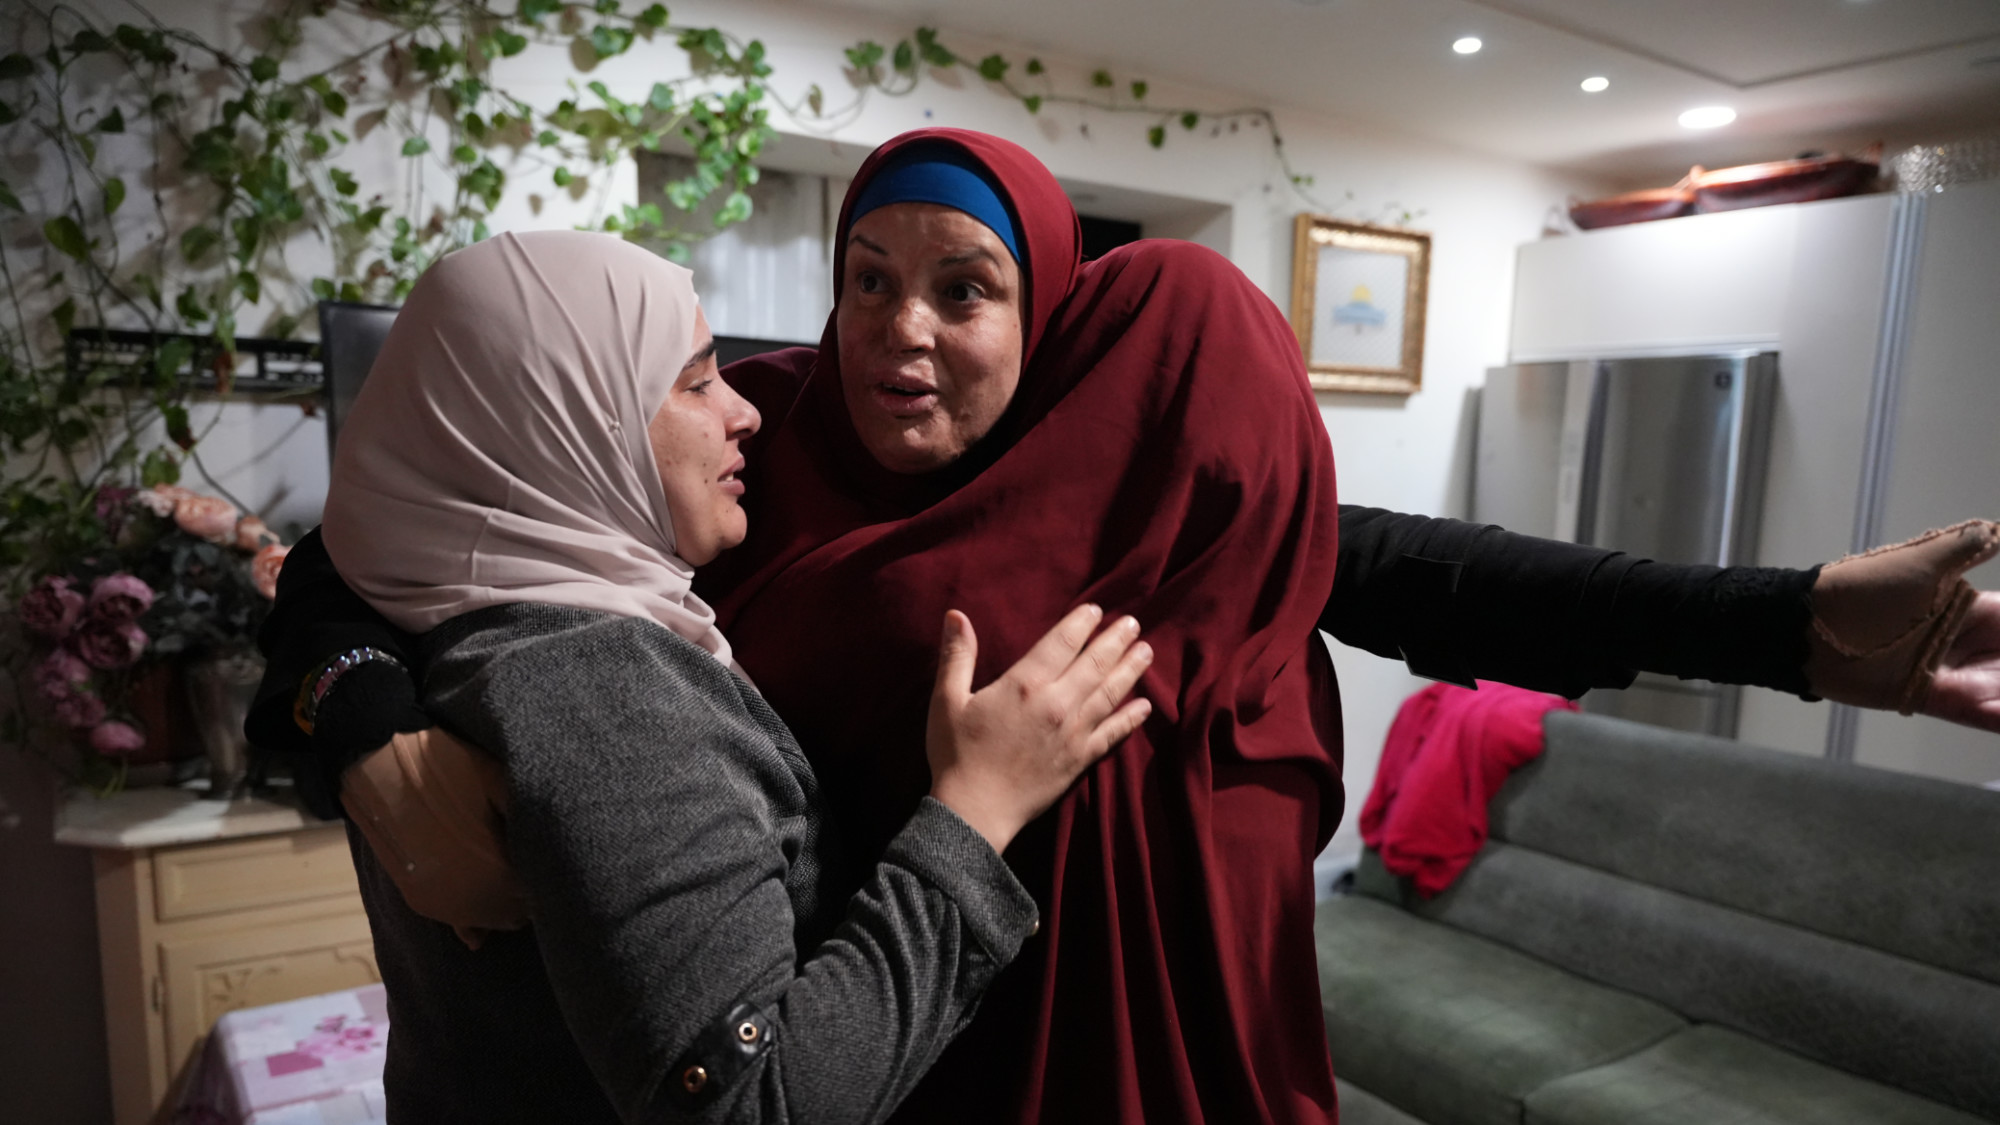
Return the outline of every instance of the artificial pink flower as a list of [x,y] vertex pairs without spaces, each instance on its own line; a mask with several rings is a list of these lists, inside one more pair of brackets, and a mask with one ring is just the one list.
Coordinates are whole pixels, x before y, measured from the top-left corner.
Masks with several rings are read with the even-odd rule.
[[134,503],[145,508],[154,515],[163,518],[171,517],[181,499],[194,494],[189,490],[176,486],[162,484],[154,486],[152,489],[139,492],[132,498]]
[[268,599],[275,599],[279,575],[290,547],[272,543],[257,551],[251,562],[251,575],[253,584],[260,594]]
[[123,756],[137,751],[145,747],[145,735],[131,724],[115,720],[108,720],[99,723],[91,729],[89,739],[92,749],[100,754],[108,756]]
[[16,613],[22,625],[32,632],[53,640],[61,640],[72,632],[86,605],[85,597],[73,588],[71,580],[67,577],[47,576],[18,601]]
[[255,552],[263,547],[279,543],[281,539],[257,516],[245,516],[237,521],[235,528],[235,547],[245,552]]
[[89,600],[89,611],[95,619],[116,622],[127,622],[135,620],[149,608],[155,599],[154,591],[142,580],[131,574],[122,572],[99,578],[93,585]]
[[74,730],[94,727],[105,719],[106,711],[105,705],[95,694],[77,693],[55,702],[53,711],[58,721]]
[[178,526],[188,534],[220,544],[226,545],[234,542],[239,510],[232,504],[219,498],[192,493],[178,500],[174,510],[174,518]]
[[149,641],[147,634],[135,623],[93,619],[75,633],[70,642],[79,657],[92,667],[109,670],[130,666],[142,655]]
[[35,688],[49,702],[56,703],[81,693],[87,693],[94,674],[92,669],[74,654],[64,649],[56,649],[35,666],[32,677]]

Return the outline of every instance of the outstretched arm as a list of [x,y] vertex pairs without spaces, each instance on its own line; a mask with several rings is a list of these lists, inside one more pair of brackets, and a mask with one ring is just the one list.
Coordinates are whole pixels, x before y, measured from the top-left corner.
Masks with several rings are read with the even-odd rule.
[[1509,532],[1500,527],[1342,505],[1336,587],[1319,624],[1342,642],[1407,664],[1419,676],[1470,685],[1476,678],[1504,682],[1574,698],[1593,688],[1624,688],[1641,670],[1809,694],[1804,671],[1811,591],[1818,570],[1667,564],[1617,552]]
[[1976,592],[1962,574],[2000,552],[2000,524],[1978,519],[1810,570],[1666,564],[1617,552],[1521,535],[1488,525],[1342,506],[1340,572],[1320,626],[1344,642],[1408,664],[1416,674],[1463,684],[1484,678],[1574,697],[1594,687],[1624,688],[1641,671],[1760,686],[1866,707],[1927,714],[1977,728],[2000,731],[2000,594]]

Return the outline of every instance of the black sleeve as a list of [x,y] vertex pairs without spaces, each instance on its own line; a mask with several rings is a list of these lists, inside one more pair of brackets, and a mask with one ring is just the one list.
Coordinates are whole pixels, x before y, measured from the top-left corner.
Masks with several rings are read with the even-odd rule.
[[1463,684],[1486,678],[1574,698],[1595,687],[1625,688],[1640,671],[1768,687],[1810,697],[1804,674],[1811,588],[1819,570],[1667,564],[1605,550],[1512,533],[1498,527],[1342,505],[1336,587],[1319,624],[1344,643],[1406,663],[1417,675]]
[[[267,667],[244,728],[252,746],[290,764],[301,800],[317,815],[331,820],[341,816],[338,792],[340,773],[366,751],[385,743],[395,732],[417,730],[432,725],[419,702],[413,677],[417,650],[412,638],[385,620],[340,578],[316,528],[291,549],[280,572],[276,602],[257,639]],[[336,655],[360,647],[374,647],[398,659],[403,667],[372,661],[349,670],[323,702],[309,730],[296,712],[305,681]]]

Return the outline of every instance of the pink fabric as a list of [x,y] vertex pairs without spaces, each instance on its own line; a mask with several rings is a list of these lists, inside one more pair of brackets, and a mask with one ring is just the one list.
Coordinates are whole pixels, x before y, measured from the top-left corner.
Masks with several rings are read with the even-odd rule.
[[614,236],[570,230],[503,235],[443,257],[418,280],[341,432],[323,524],[326,547],[346,581],[397,626],[420,633],[462,613],[497,604],[535,601],[653,619],[730,664],[730,652],[709,606],[691,592],[693,568],[676,555],[674,530],[646,429],[693,349],[697,307],[689,271]]
[[380,1125],[387,1114],[382,1080],[389,1028],[386,996],[380,983],[224,1014],[217,1021],[197,1062],[182,1085],[170,1120],[177,1125]]
[[1543,718],[1551,710],[1578,710],[1577,705],[1560,697],[1481,680],[1477,692],[1449,684],[1432,684],[1404,702],[1389,732],[1373,787],[1360,817],[1363,842],[1378,852],[1389,872],[1410,878],[1424,897],[1437,896],[1461,874],[1488,838],[1488,804],[1515,769],[1539,756],[1544,749]]

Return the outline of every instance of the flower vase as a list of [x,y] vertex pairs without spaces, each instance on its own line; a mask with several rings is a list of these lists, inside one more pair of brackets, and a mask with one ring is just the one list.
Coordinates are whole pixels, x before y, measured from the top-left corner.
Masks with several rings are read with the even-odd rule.
[[142,664],[136,669],[127,690],[126,704],[145,735],[144,747],[124,757],[129,766],[163,765],[203,754],[196,741],[182,665],[174,660],[161,659]]
[[249,772],[249,748],[243,725],[264,671],[264,661],[253,652],[205,657],[187,663],[183,675],[196,738],[208,763],[209,799],[232,800],[245,794]]

